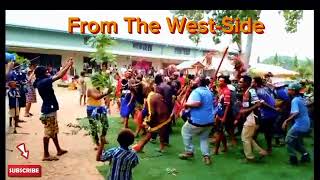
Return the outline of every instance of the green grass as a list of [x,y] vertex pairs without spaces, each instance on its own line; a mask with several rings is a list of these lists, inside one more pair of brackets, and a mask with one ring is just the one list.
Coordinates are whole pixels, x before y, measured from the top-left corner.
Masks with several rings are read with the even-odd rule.
[[[194,144],[196,149],[195,156],[192,160],[180,160],[177,155],[185,149],[181,138],[180,130],[183,123],[181,119],[173,129],[173,133],[170,137],[170,141],[171,147],[168,148],[166,153],[162,154],[162,155],[155,150],[159,147],[159,141],[155,144],[149,143],[144,147],[144,153],[138,153],[140,163],[133,171],[133,178],[137,180],[150,180],[154,179],[159,180],[165,180],[169,179],[176,180],[196,180],[200,179],[233,180],[249,180],[253,179],[262,180],[278,180],[276,179],[300,180],[304,179],[308,180],[313,179],[313,170],[314,172],[313,162],[311,163],[294,167],[288,164],[288,156],[285,147],[275,147],[271,156],[268,156],[258,163],[250,164],[243,163],[242,145],[240,139],[237,147],[230,147],[228,154],[221,153],[218,155],[212,156],[213,164],[209,166],[205,166],[202,161],[198,137],[194,137]],[[119,122],[119,118],[115,117],[109,119],[109,124],[110,126],[107,137],[110,143],[105,147],[108,148],[118,146],[116,139],[117,134],[122,126]],[[110,168],[107,162],[105,165],[97,167],[102,176],[106,177]],[[309,137],[304,140],[309,152],[313,155],[313,138]],[[167,168],[176,169],[176,176],[168,172]],[[265,147],[263,136],[261,134],[259,137],[263,147]],[[131,119],[129,126],[132,129],[136,128]],[[213,147],[211,144],[210,146],[211,150]],[[135,140],[138,141],[139,137]]]

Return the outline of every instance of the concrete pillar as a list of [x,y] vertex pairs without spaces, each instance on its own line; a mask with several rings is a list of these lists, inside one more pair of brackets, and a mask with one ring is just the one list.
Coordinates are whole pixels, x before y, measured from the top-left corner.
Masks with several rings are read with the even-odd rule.
[[[73,67],[75,68],[77,76],[78,75],[80,75],[80,73],[83,69],[83,57],[85,57],[81,54],[77,54],[73,52],[70,52],[62,54],[62,66],[66,61],[66,59],[67,61],[69,57],[73,57],[74,63]],[[70,72],[67,73],[70,74]]]

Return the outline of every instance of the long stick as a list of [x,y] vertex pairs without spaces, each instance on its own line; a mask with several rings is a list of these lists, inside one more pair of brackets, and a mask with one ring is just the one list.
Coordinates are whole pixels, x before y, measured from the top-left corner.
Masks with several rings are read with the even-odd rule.
[[213,78],[214,78],[215,81],[217,77],[217,75],[224,59],[228,50],[229,46],[228,46],[225,51],[219,65],[217,69]]
[[[41,56],[37,56],[39,57],[34,58],[28,61],[30,61],[30,62],[39,58]],[[12,69],[15,69],[21,66],[23,64],[21,64],[19,65]]]

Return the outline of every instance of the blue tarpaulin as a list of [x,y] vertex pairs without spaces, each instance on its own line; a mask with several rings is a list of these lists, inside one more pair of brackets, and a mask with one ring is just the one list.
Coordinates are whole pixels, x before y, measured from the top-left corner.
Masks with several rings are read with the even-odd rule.
[[15,55],[10,53],[5,52],[7,53],[5,54],[6,56],[6,62],[13,61],[17,60],[16,59]]

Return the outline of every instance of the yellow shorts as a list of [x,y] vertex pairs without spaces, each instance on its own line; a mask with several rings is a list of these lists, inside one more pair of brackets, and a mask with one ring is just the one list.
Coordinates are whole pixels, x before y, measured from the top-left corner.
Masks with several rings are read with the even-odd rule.
[[19,116],[20,111],[19,113],[19,107],[15,107],[17,108],[11,108],[9,111],[9,117],[15,118],[13,117]]
[[44,125],[44,133],[45,137],[51,138],[49,137],[53,138],[59,133],[59,129],[57,120],[57,116],[55,115],[53,116],[45,116],[41,117],[41,120]]

